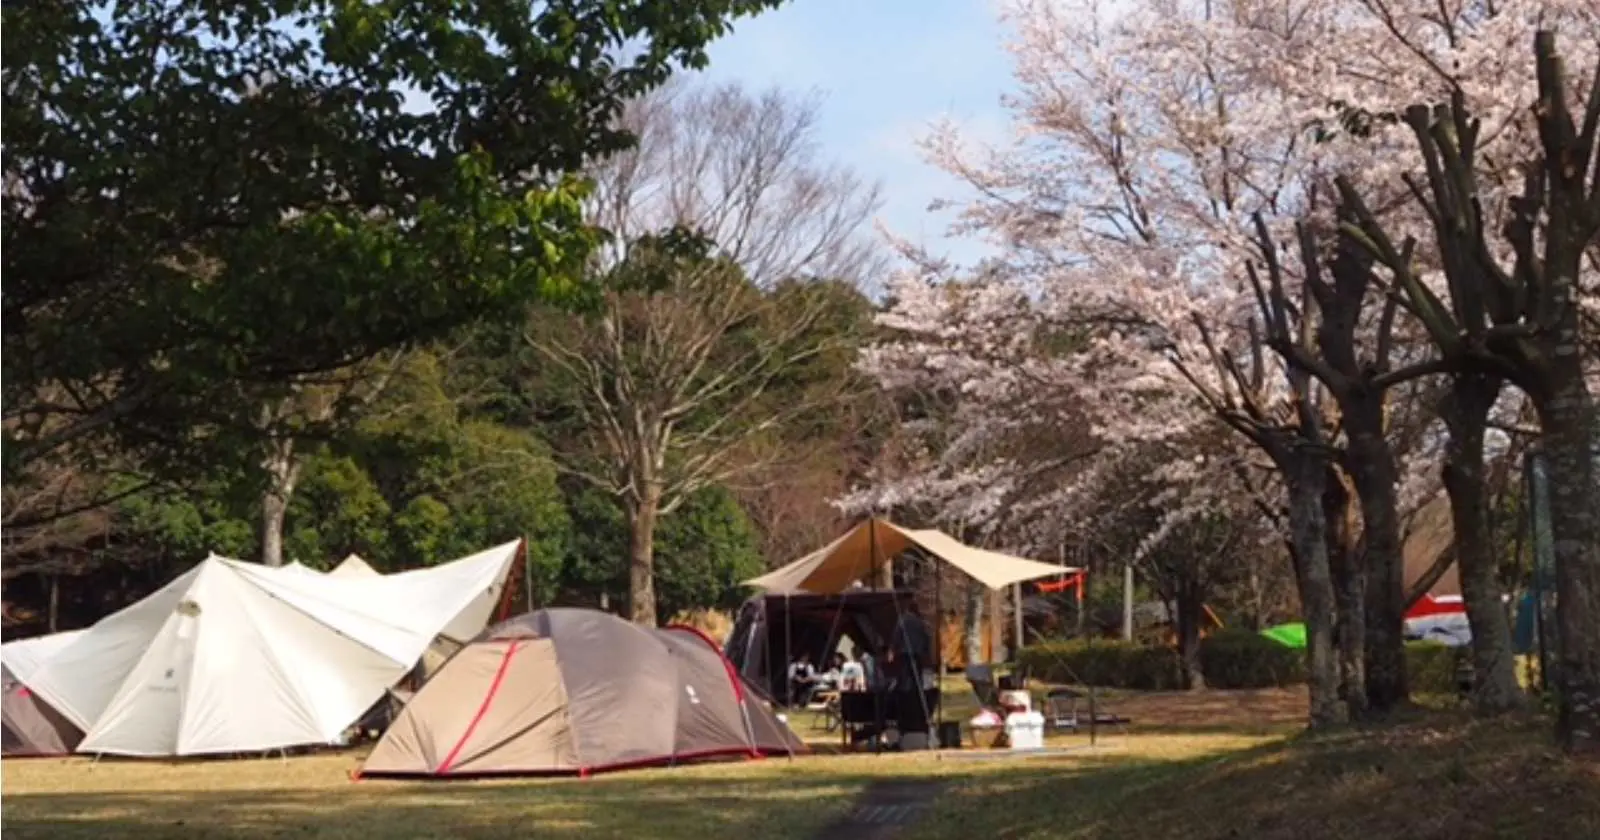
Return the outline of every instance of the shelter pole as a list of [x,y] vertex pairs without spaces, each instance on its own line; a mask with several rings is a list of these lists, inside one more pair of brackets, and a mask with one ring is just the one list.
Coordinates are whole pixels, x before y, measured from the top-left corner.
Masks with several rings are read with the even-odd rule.
[[1133,640],[1134,612],[1134,571],[1131,563],[1125,565],[1123,603],[1123,618],[1122,637],[1125,642]]
[[789,675],[790,666],[794,658],[792,647],[792,638],[790,593],[786,591],[784,595],[784,656],[781,665],[782,669],[785,703],[786,708],[792,708],[794,700],[792,680]]

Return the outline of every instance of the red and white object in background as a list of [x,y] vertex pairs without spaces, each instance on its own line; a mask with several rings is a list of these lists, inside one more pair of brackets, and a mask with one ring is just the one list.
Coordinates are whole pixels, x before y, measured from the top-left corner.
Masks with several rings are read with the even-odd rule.
[[1406,638],[1435,641],[1450,646],[1462,646],[1470,643],[1471,633],[1462,598],[1458,595],[1446,595],[1440,596],[1426,595],[1405,614],[1404,631]]

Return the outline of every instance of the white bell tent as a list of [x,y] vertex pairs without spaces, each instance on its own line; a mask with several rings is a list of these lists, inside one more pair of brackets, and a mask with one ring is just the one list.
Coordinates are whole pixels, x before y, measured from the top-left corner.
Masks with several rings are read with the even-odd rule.
[[260,566],[213,555],[152,595],[78,633],[34,663],[24,684],[86,732],[79,753],[143,756],[175,756],[248,752],[333,741],[415,666],[438,636],[472,638],[487,624],[519,552],[519,540],[440,566],[392,574],[330,574]]

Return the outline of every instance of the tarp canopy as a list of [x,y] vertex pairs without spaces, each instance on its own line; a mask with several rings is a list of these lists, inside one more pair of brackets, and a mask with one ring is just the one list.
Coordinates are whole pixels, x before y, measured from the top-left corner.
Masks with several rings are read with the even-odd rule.
[[451,563],[392,575],[346,576],[310,574],[212,556],[155,593],[83,631],[16,676],[86,734],[78,752],[149,756],[246,752],[333,741],[414,667],[438,634],[472,637],[487,624],[521,543],[512,542]]
[[1304,623],[1296,622],[1274,626],[1261,631],[1261,635],[1292,649],[1304,649],[1307,645],[1306,627]]
[[833,594],[847,591],[857,582],[870,580],[875,569],[891,562],[894,557],[911,548],[918,547],[946,562],[992,589],[1000,589],[1013,583],[1078,572],[1076,568],[1038,562],[966,545],[937,530],[906,529],[882,519],[874,518],[863,522],[830,544],[783,567],[743,583],[774,593],[810,593]]

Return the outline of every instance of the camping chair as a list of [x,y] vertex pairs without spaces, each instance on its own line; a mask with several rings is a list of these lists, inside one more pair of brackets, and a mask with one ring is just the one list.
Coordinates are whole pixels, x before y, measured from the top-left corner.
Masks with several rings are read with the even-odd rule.
[[874,752],[878,748],[879,738],[883,727],[880,712],[879,694],[873,692],[840,692],[838,707],[838,719],[842,734],[842,746],[849,747],[861,733],[868,733],[873,743]]
[[1056,688],[1046,692],[1045,703],[1045,712],[1046,724],[1053,729],[1065,729],[1075,732],[1079,729],[1078,701],[1086,695],[1070,688]]

